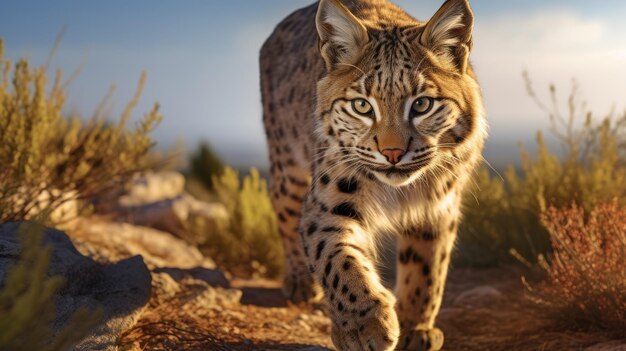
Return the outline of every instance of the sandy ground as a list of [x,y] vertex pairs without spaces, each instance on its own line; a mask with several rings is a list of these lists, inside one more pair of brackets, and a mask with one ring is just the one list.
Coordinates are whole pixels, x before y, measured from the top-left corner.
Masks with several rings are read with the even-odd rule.
[[[169,299],[165,300],[156,295],[136,327],[125,335],[123,341],[123,350],[298,350],[315,351],[333,349],[329,336],[330,324],[321,307],[303,304],[295,305],[287,302],[281,295],[278,282],[259,280],[233,280],[231,290],[209,288],[212,292],[207,295],[205,286],[195,281],[181,283],[181,289]],[[541,318],[536,307],[524,297],[524,288],[520,280],[520,273],[509,269],[476,270],[457,269],[451,272],[438,322],[439,327],[447,334],[444,350],[578,350],[593,351],[626,350],[626,341],[611,341],[599,334],[580,332],[560,332],[550,328],[550,322]]]

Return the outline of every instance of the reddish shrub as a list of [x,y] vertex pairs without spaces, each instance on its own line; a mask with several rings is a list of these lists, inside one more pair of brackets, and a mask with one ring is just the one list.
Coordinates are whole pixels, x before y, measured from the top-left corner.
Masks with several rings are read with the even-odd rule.
[[568,328],[601,329],[619,337],[626,337],[626,207],[621,207],[616,202],[600,205],[588,213],[582,208],[576,205],[563,209],[551,208],[542,215],[541,220],[549,231],[553,252],[541,263],[547,272],[548,282],[536,291],[536,296],[561,323]]

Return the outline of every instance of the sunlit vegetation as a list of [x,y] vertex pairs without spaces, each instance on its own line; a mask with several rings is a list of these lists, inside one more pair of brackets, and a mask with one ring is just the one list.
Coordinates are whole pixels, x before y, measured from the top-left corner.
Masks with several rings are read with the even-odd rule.
[[[145,75],[141,76],[136,94],[128,104],[116,123],[107,122],[106,113],[110,93],[86,123],[77,116],[64,116],[67,82],[63,81],[61,71],[57,72],[47,92],[46,66],[33,68],[25,58],[13,65],[3,54],[3,45],[0,40],[0,133],[2,140],[0,147],[0,222],[29,219],[48,209],[55,209],[68,202],[95,198],[117,184],[128,180],[134,173],[146,169],[152,159],[148,155],[153,143],[149,135],[161,119],[156,104],[134,128],[127,127],[132,113],[139,100],[145,81]],[[49,218],[54,222],[55,216]]]
[[213,185],[213,177],[220,174],[224,168],[224,165],[221,159],[208,143],[204,142],[201,142],[191,157],[190,162],[190,175],[192,179],[199,181],[208,189],[212,189]]
[[43,227],[33,223],[24,223],[20,228],[20,235],[21,253],[18,262],[10,268],[0,289],[0,350],[25,351],[37,350],[46,351],[64,351],[69,349],[84,337],[91,327],[97,323],[101,317],[101,311],[92,311],[85,309],[79,309],[66,321],[58,333],[54,333],[52,326],[55,320],[55,296],[63,287],[65,278],[58,276],[49,276],[47,270],[51,254],[51,248],[42,245],[42,239]]
[[[153,144],[149,134],[161,119],[156,104],[134,129],[128,127],[132,112],[138,101],[145,82],[145,75],[141,76],[137,92],[116,123],[107,122],[106,112],[110,94],[104,99],[91,118],[85,121],[77,116],[65,116],[65,109],[67,81],[63,81],[61,72],[57,71],[54,80],[48,85],[47,66],[34,67],[24,58],[13,64],[4,56],[4,46],[0,39],[0,176],[0,223],[15,221],[33,221],[57,226],[88,209],[88,203],[114,186],[131,178],[134,173],[147,169],[156,159],[148,153]],[[67,350],[84,337],[99,319],[99,311],[77,310],[57,333],[52,330],[55,317],[55,301],[57,294],[65,286],[63,277],[48,275],[51,248],[42,245],[43,226],[34,222],[24,222],[20,229],[21,247],[18,262],[10,268],[0,285],[0,350],[34,350],[55,351]],[[59,214],[58,209],[69,203],[75,203],[72,213]]]
[[217,201],[225,206],[228,214],[228,219],[226,223],[216,223],[209,227],[199,219],[196,223],[192,223],[198,246],[221,266],[234,273],[245,276],[257,275],[276,277],[282,272],[283,264],[282,244],[280,240],[276,218],[267,189],[267,184],[256,169],[251,169],[249,174],[242,178],[236,170],[226,166],[220,173],[212,176],[212,192]]
[[548,280],[545,284],[531,289],[533,298],[550,312],[552,316],[564,327],[571,329],[599,329],[619,338],[626,338],[626,268],[623,261],[626,256],[626,207],[618,205],[617,200],[613,202],[599,205],[591,211],[586,211],[581,207],[574,205],[572,207],[559,209],[551,207],[540,217],[550,234],[550,243],[554,251],[545,258],[541,257],[540,264],[547,274]]
[[571,330],[600,330],[619,338],[626,336],[626,267],[623,262],[626,254],[626,114],[613,114],[597,120],[580,101],[575,83],[564,110],[560,106],[554,85],[549,88],[549,104],[544,103],[533,89],[527,76],[528,93],[548,116],[550,121],[549,136],[556,139],[561,147],[560,153],[549,149],[544,132],[537,132],[537,153],[532,155],[522,149],[520,168],[509,167],[501,176],[484,169],[476,175],[474,189],[465,201],[465,223],[462,230],[457,264],[486,265],[521,262],[534,272],[543,272],[544,282],[528,284],[530,296],[555,321],[555,325]]
[[529,94],[549,117],[550,125],[547,137],[555,138],[561,147],[560,153],[547,147],[545,132],[538,132],[536,139],[538,150],[534,155],[521,150],[521,166],[517,168],[511,166],[500,175],[492,173],[486,168],[478,172],[474,188],[465,200],[464,223],[461,232],[457,263],[483,266],[520,261],[533,266],[539,256],[550,252],[552,248],[549,232],[541,220],[541,214],[549,207],[568,207],[574,202],[589,212],[599,203],[609,202],[616,198],[623,203],[626,199],[626,113],[620,115],[612,114],[599,120],[586,110],[577,93],[575,84],[564,109],[560,105],[555,87],[551,86],[549,92],[549,104],[544,103],[535,92],[527,78]]

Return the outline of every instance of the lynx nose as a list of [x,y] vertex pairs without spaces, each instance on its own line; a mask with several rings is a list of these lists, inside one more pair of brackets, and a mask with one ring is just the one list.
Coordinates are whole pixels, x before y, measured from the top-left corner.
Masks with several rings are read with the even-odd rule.
[[406,152],[405,150],[397,148],[388,148],[381,151],[381,153],[386,157],[387,161],[394,165],[400,162],[400,161],[402,157]]

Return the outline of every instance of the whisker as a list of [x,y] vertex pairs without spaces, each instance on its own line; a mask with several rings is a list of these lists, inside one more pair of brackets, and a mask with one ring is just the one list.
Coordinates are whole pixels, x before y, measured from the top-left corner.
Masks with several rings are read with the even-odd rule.
[[497,174],[497,175],[503,182],[505,181],[503,177],[491,164],[483,155],[482,157],[482,161],[484,161],[487,166]]

